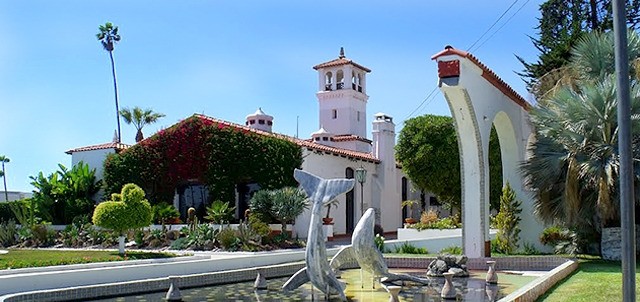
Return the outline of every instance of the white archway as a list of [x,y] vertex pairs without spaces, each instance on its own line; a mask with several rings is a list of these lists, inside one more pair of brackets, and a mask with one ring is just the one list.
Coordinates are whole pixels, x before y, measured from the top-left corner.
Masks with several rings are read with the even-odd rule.
[[520,246],[525,242],[541,248],[538,237],[544,226],[534,218],[532,196],[525,188],[523,179],[519,171],[519,165],[525,159],[527,143],[531,133],[528,114],[529,104],[493,72],[472,55],[467,52],[448,47],[431,58],[438,63],[439,86],[447,101],[454,119],[458,137],[460,155],[462,188],[463,250],[469,258],[485,257],[489,239],[489,172],[488,151],[491,128],[494,124],[500,141],[503,170],[503,183],[509,182],[522,204]]

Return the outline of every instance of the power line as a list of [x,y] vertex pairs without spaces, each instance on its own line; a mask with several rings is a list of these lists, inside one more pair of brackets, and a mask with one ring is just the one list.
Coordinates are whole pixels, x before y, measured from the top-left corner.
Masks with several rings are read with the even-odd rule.
[[486,39],[472,51],[475,51],[479,49],[488,41],[498,32],[516,15],[523,9],[530,0],[528,0],[524,2],[524,4],[519,7],[517,11],[513,14],[497,29]]
[[427,96],[404,120],[406,120],[411,117],[414,113],[420,109],[427,100],[429,100],[437,89],[438,87],[436,86]]
[[[493,27],[508,13],[519,0],[515,0],[498,18],[470,47],[466,50],[468,51],[476,45],[486,34],[490,32]],[[423,101],[403,120],[406,120],[412,116],[416,112],[426,103],[427,106],[431,102],[429,98],[435,97],[434,93],[438,87],[435,87]],[[527,0],[508,20],[504,23],[486,40],[479,46],[476,49],[480,48],[487,41],[498,31],[516,15],[530,0]]]
[[468,51],[472,48],[499,22],[506,14],[519,0],[515,0],[498,18],[479,38],[466,50]]

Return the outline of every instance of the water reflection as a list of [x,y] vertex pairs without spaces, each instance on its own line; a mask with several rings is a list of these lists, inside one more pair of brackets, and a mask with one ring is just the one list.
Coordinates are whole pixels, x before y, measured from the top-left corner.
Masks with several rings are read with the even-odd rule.
[[[535,278],[530,277],[516,276],[511,275],[503,277],[500,273],[500,285],[487,285],[484,279],[486,273],[472,271],[470,278],[454,278],[453,283],[457,292],[456,300],[442,300],[439,295],[444,283],[444,278],[430,278],[431,282],[426,286],[407,284],[402,285],[398,301],[436,302],[443,301],[495,301],[505,296],[517,288],[514,284],[521,285]],[[313,289],[309,283],[289,293],[282,292],[281,287],[288,278],[267,279],[267,290],[254,290],[254,281],[189,289],[180,289],[185,302],[200,301],[257,301],[264,302],[287,301],[324,301],[324,293]],[[360,287],[360,273],[358,269],[343,271],[341,281],[347,283],[346,295],[349,301],[389,301],[390,295],[383,287],[376,285],[376,289],[372,290],[370,286]],[[144,301],[163,301],[165,292],[97,300],[93,301],[139,302]],[[371,276],[364,275],[365,284],[370,285]],[[391,271],[418,274],[414,271],[405,271],[393,270]],[[340,301],[336,296],[329,301]]]

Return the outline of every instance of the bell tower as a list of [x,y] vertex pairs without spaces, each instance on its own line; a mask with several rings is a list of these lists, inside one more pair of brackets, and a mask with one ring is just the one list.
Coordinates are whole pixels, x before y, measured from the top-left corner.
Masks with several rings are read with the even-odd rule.
[[370,151],[371,143],[367,138],[366,106],[368,99],[366,84],[366,76],[371,70],[345,57],[344,48],[340,48],[339,58],[313,66],[318,72],[318,90],[316,94],[319,105],[319,124],[328,132],[333,133],[335,146],[360,151]]

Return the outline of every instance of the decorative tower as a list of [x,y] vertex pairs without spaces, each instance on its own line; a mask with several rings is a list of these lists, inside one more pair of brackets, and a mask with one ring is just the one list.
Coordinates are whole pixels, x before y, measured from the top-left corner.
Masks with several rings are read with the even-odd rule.
[[252,128],[268,132],[272,132],[273,116],[268,115],[261,110],[259,107],[255,113],[251,114],[246,117],[246,125]]
[[346,58],[342,47],[338,58],[312,67],[318,71],[318,90],[316,94],[319,104],[319,120],[321,127],[334,135],[334,146],[363,152],[371,152],[371,142],[367,140],[366,105],[369,97],[366,93],[366,76],[371,70]]

